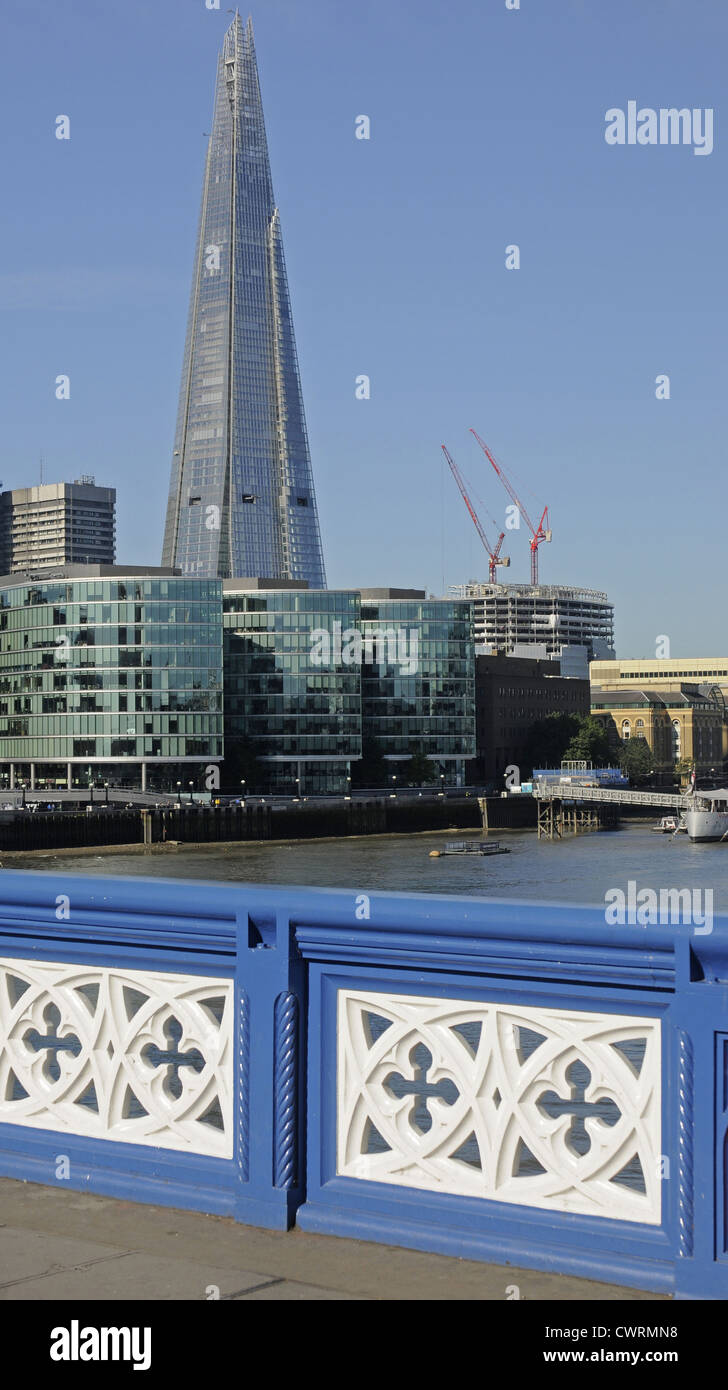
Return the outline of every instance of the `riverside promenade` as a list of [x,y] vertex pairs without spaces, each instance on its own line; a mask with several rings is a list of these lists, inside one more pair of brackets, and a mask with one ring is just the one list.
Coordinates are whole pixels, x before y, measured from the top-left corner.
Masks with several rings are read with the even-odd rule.
[[285,1233],[242,1226],[231,1219],[135,1203],[0,1178],[0,1301],[203,1301],[218,1297],[224,1301],[503,1301],[508,1299],[569,1301],[668,1301],[666,1296],[573,1277],[457,1259],[441,1255],[299,1231]]

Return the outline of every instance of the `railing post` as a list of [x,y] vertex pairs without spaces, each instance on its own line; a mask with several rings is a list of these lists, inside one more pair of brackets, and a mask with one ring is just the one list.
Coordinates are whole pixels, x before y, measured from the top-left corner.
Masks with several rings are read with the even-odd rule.
[[295,947],[289,907],[272,908],[270,894],[263,890],[241,889],[245,908],[238,917],[238,946],[236,970],[236,991],[238,1002],[236,1073],[239,1102],[236,1140],[237,1186],[235,1213],[238,1220],[284,1230],[292,1224],[304,1192],[303,1156],[305,1076],[305,972]]
[[676,1024],[673,1112],[676,1120],[676,1167],[674,1200],[677,1208],[677,1243],[675,1273],[676,1298],[725,1298],[728,1291],[728,1211],[727,1196],[728,1166],[728,944],[721,930],[698,935],[687,931],[681,945],[675,1018]]

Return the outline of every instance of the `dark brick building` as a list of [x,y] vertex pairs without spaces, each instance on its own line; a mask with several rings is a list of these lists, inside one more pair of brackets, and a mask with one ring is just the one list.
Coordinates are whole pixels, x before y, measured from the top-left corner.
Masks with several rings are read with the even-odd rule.
[[476,782],[500,781],[508,765],[525,766],[526,739],[534,722],[554,713],[585,715],[590,714],[590,685],[588,680],[561,676],[559,660],[476,654],[475,688],[477,756],[468,768],[469,780]]

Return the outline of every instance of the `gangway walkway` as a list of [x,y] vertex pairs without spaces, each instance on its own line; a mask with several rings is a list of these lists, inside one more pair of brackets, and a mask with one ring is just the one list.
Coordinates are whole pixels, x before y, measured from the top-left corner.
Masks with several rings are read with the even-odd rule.
[[578,832],[617,824],[620,806],[640,806],[660,808],[670,811],[677,817],[683,812],[700,804],[701,793],[676,791],[668,792],[640,791],[628,787],[608,788],[583,782],[539,778],[534,780],[532,794],[538,805],[538,837],[561,838],[565,831]]
[[687,809],[702,798],[700,793],[688,793],[674,792],[670,793],[638,791],[630,788],[610,789],[574,784],[548,782],[544,780],[533,784],[533,796],[537,800],[590,803],[625,804]]

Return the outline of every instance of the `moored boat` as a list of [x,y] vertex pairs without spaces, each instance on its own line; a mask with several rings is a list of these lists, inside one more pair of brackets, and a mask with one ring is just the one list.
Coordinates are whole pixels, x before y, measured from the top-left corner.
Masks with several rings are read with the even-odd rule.
[[495,841],[472,842],[466,841],[457,841],[455,842],[446,842],[442,849],[430,851],[429,857],[441,857],[446,855],[467,854],[474,854],[484,856],[509,853],[509,849],[500,845],[500,843]]
[[685,820],[688,836],[692,841],[699,842],[721,841],[728,836],[728,789],[695,792],[693,804],[685,813]]
[[663,816],[659,822],[651,828],[654,833],[674,833],[678,830],[679,826],[675,816]]

